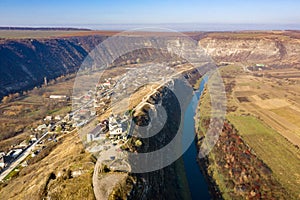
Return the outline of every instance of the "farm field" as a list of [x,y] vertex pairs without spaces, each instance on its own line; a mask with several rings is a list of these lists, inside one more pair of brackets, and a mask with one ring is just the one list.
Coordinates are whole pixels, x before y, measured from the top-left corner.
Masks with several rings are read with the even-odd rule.
[[300,177],[300,154],[299,149],[293,146],[280,135],[280,134],[264,124],[259,120],[252,116],[241,116],[230,114],[227,119],[239,130],[239,133],[243,138],[254,150],[257,156],[263,160],[271,169],[273,172],[275,177],[286,187],[295,194],[299,193]]
[[268,72],[264,73],[264,77],[259,77],[252,75],[246,74],[238,76],[235,80],[235,86],[232,95],[233,99],[242,110],[246,110],[259,118],[279,133],[296,146],[300,147],[300,87],[299,89],[300,81],[300,77],[293,76],[293,78],[280,78],[272,76],[273,72],[284,74],[290,74],[289,69],[284,70],[275,70],[272,72]]
[[[273,173],[275,178],[281,183],[283,187],[296,196],[300,197],[299,189],[300,185],[300,152],[299,148],[300,144],[300,105],[298,104],[300,95],[300,78],[281,78],[270,76],[266,77],[266,74],[276,74],[280,72],[282,74],[289,74],[289,69],[269,71],[264,74],[264,78],[247,72],[236,66],[231,66],[220,69],[227,89],[228,107],[227,118],[234,126],[245,141],[254,151],[257,156],[261,159],[269,166]],[[234,74],[234,79],[230,76]]]

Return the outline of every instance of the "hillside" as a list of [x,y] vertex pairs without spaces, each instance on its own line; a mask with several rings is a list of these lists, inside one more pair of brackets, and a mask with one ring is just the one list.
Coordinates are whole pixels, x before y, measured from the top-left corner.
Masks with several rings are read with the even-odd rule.
[[294,66],[300,67],[300,58],[299,60],[300,47],[299,32],[287,31],[283,32],[280,31],[276,32],[247,32],[225,33],[213,33],[207,34],[204,38],[199,41],[199,43],[216,62],[240,62],[244,64],[265,63],[276,68],[282,68]]
[[83,38],[53,39],[32,39],[4,40],[0,41],[0,98],[10,93],[13,93],[18,91],[27,90],[42,83],[44,78],[53,79],[62,75],[76,72],[84,59],[87,55],[90,47],[103,40],[103,37],[98,37],[92,40],[88,37],[82,40],[86,41],[84,45],[80,43]]
[[[224,78],[230,100],[228,111],[229,128],[238,133],[230,134],[235,138],[243,137],[232,142],[239,141],[241,147],[233,146],[246,152],[250,151],[248,145],[254,149],[257,155],[253,154],[249,162],[254,162],[258,166],[265,166],[262,171],[256,170],[247,177],[240,180],[235,176],[235,182],[249,182],[252,175],[259,176],[266,185],[274,183],[274,188],[279,188],[281,192],[277,194],[266,192],[265,197],[286,197],[286,191],[291,191],[297,196],[294,185],[289,185],[290,179],[290,173],[299,163],[295,155],[282,154],[278,157],[263,153],[268,151],[266,144],[273,145],[274,140],[268,140],[267,135],[259,142],[246,131],[244,132],[239,126],[241,118],[235,111],[237,105],[233,102],[248,100],[238,110],[247,121],[250,114],[269,123],[271,117],[260,114],[270,110],[284,118],[285,107],[268,108],[257,110],[249,107],[251,102],[258,104],[264,100],[289,97],[294,102],[298,101],[297,88],[299,73],[300,61],[298,57],[300,44],[300,36],[298,32],[287,31],[283,32],[268,32],[196,33],[188,33],[194,38],[199,39],[199,43],[216,62],[233,62],[243,65],[235,75],[239,78],[242,74],[244,80],[248,80],[250,71],[247,67],[260,63],[273,70],[254,70],[248,83],[235,77],[231,70]],[[91,50],[113,33],[81,31],[82,32],[68,32],[58,36],[49,35],[38,38],[33,38],[4,39],[0,40],[0,98],[11,93],[27,90],[43,83],[44,77],[50,80],[65,74],[72,74],[78,70],[82,62]],[[21,170],[18,177],[11,180],[8,185],[3,185],[0,196],[4,199],[14,198],[21,199],[29,197],[33,199],[50,198],[67,199],[71,195],[81,198],[89,193],[88,199],[93,199],[91,181],[94,161],[89,153],[85,153],[79,139],[74,134],[66,136],[54,146],[51,152],[39,162],[29,166],[26,170]],[[176,173],[176,164],[159,172],[133,177],[137,182],[136,186],[166,183],[166,191],[179,187],[176,183],[178,177],[171,175]],[[113,66],[122,66],[128,64],[135,64],[137,56],[144,62],[169,60],[169,55],[150,48],[131,52],[116,60]],[[280,133],[276,135],[280,144],[286,144],[284,149],[288,152],[294,152],[296,147],[286,141],[286,128],[282,131],[272,127],[272,123],[267,124]],[[292,160],[295,164],[289,165],[287,169],[293,169],[281,172],[280,156],[288,162]],[[225,169],[226,163],[213,163],[214,159],[210,157],[211,166],[216,168]],[[155,198],[160,187],[147,190],[149,196]],[[265,95],[261,88],[275,89],[273,93]],[[279,88],[288,91],[280,96],[276,94]],[[229,93],[233,84],[237,85],[233,94]],[[114,67],[115,73],[120,74],[122,68]],[[260,193],[248,188],[254,197]],[[266,133],[275,135],[274,131],[266,128]],[[216,149],[216,158],[222,158],[223,154],[219,154]],[[281,148],[272,148],[272,152],[279,152]],[[229,192],[243,189],[231,187]],[[46,104],[37,95],[37,99],[41,100],[41,106]],[[278,182],[285,183],[283,190]],[[239,162],[232,163],[238,166],[244,164]],[[245,169],[253,167],[246,163]],[[270,80],[264,79],[265,74],[269,76]],[[227,135],[223,135],[224,141],[228,139]],[[286,73],[283,69],[293,69]],[[298,183],[298,178],[291,181]],[[271,191],[272,186],[270,190],[267,186],[265,191]],[[173,196],[180,196],[179,191]],[[255,135],[262,134],[260,130]],[[227,144],[220,143],[225,148]],[[234,156],[239,157],[239,151]],[[268,172],[268,166],[273,172]],[[268,175],[263,175],[266,169]],[[16,192],[10,192],[14,187]],[[245,120],[245,124],[252,124]],[[162,138],[167,137],[161,133]],[[139,190],[135,187],[132,191]],[[76,173],[82,173],[78,177]],[[293,113],[297,112],[290,108]],[[172,176],[172,180],[167,176]],[[34,119],[31,115],[30,119]]]
[[[20,33],[19,30],[9,30],[13,32],[7,33],[7,30],[1,30],[0,37],[5,38],[10,38],[17,32],[16,39],[0,39],[0,98],[9,94],[30,89],[37,85],[42,84],[44,78],[53,79],[62,75],[76,72],[79,68],[84,59],[93,48],[109,36],[118,33],[116,32],[82,31],[51,31],[45,31],[35,32],[28,30]],[[300,40],[300,32],[284,31],[286,32],[254,32],[224,33],[220,32],[214,33],[185,33],[195,39],[200,40],[199,43],[216,62],[242,62],[246,64],[261,63],[267,63],[277,68],[293,66],[300,66],[299,54]],[[153,34],[140,33],[148,36]],[[38,38],[36,34],[40,34]]]

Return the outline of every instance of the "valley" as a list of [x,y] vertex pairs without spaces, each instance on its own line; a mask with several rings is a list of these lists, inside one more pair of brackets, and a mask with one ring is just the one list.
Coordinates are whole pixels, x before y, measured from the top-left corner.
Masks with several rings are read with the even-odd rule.
[[[99,140],[86,141],[92,129],[83,129],[79,124],[86,123],[92,126],[100,124],[103,129],[106,119],[108,122],[112,111],[117,112],[116,119],[125,113],[132,117],[138,125],[149,123],[149,113],[154,104],[166,98],[164,104],[170,114],[175,117],[179,114],[174,97],[167,92],[166,87],[171,85],[173,88],[181,75],[193,86],[198,85],[203,74],[196,73],[186,60],[163,51],[150,48],[136,50],[118,58],[109,65],[95,91],[97,102],[89,103],[94,96],[94,91],[82,94],[79,99],[72,94],[77,72],[88,53],[104,40],[118,33],[113,31],[95,31],[85,30],[57,31],[41,30],[32,35],[30,30],[14,34],[0,30],[0,96],[3,97],[0,107],[0,133],[0,151],[7,153],[12,149],[16,149],[23,141],[28,142],[34,135],[37,139],[42,136],[43,131],[37,131],[38,127],[45,124],[47,130],[55,126],[50,140],[45,141],[36,157],[28,157],[28,165],[16,168],[0,185],[0,198],[7,199],[41,198],[68,199],[70,195],[78,199],[94,199],[100,196],[110,199],[158,198],[160,196],[181,199],[190,199],[189,194],[183,192],[188,186],[182,158],[163,169],[148,173],[136,174],[118,167],[118,161],[123,160],[131,164],[130,168],[134,170],[135,164],[124,152],[141,153],[158,149],[172,140],[175,133],[177,118],[173,121],[168,121],[166,127],[155,137],[148,139],[115,135],[106,131]],[[223,130],[216,145],[205,159],[198,160],[202,173],[209,184],[210,192],[214,198],[232,199],[248,198],[253,199],[265,198],[272,199],[299,199],[300,157],[299,153],[300,137],[300,93],[299,89],[300,81],[300,31],[266,31],[246,32],[190,32],[185,35],[196,40],[216,65],[224,81],[227,100],[227,112]],[[204,90],[195,117],[198,147],[202,141],[209,123],[210,111],[209,91]],[[71,117],[57,127],[60,120],[72,114],[72,107],[77,99],[88,104],[78,109],[80,115]],[[140,32],[137,37],[168,36],[170,44],[179,41],[170,34]],[[94,151],[99,143],[110,147],[108,151]],[[79,111],[88,109],[96,107],[94,115],[88,111],[87,122],[83,116],[87,113]],[[90,80],[96,80],[97,76],[90,75],[93,69],[82,75]],[[85,90],[89,85],[83,80],[81,89]],[[191,96],[185,89],[183,93],[186,98]],[[164,64],[152,66],[153,61]],[[151,161],[159,162],[163,157]],[[132,130],[130,124],[127,134]],[[124,88],[130,84],[134,86]],[[111,89],[115,87],[114,94]],[[140,128],[135,127],[134,132]]]

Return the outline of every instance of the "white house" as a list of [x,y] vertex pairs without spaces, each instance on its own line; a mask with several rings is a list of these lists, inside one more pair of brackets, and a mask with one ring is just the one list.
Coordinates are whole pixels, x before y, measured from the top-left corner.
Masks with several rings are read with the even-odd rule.
[[123,129],[119,127],[117,128],[116,128],[112,130],[110,130],[110,135],[113,136],[118,136],[122,134],[123,133]]
[[122,123],[118,122],[114,116],[110,116],[109,119],[109,127],[110,135],[113,136],[118,136],[122,135],[123,131],[123,128]]
[[67,96],[65,95],[50,95],[49,98],[52,99],[67,99]]
[[15,158],[24,150],[20,149],[14,149],[10,151],[9,151],[7,155],[11,157]]
[[61,120],[61,117],[62,116],[58,115],[57,116],[56,115],[54,119],[57,120]]
[[111,85],[112,84],[108,81],[102,84],[102,85],[106,87],[110,87]]
[[4,156],[0,156],[0,168],[4,168],[5,167],[5,163]]
[[44,119],[44,121],[51,121],[52,120],[52,116],[46,116]]
[[31,140],[32,142],[36,142],[37,140],[36,136],[34,135],[30,135]]
[[37,128],[38,132],[39,131],[43,130],[47,128],[47,125],[45,124],[41,124],[43,125],[39,125]]
[[101,126],[99,125],[97,125],[92,131],[87,134],[87,142],[91,142],[97,140],[105,139],[105,134],[103,134],[103,131]]

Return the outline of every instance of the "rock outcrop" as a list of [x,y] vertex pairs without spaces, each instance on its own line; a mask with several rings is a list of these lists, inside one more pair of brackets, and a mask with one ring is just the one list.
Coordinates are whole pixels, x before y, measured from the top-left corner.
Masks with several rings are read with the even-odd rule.
[[237,34],[230,34],[226,36],[226,32],[223,37],[221,33],[217,35],[209,35],[198,42],[214,60],[218,62],[242,62],[246,64],[260,63],[264,63],[274,67],[281,67],[300,66],[300,61],[299,57],[300,51],[300,40],[296,38],[293,38],[287,35],[283,35],[273,36],[271,33],[264,36],[259,37],[255,34],[248,33],[248,35],[242,37]]

